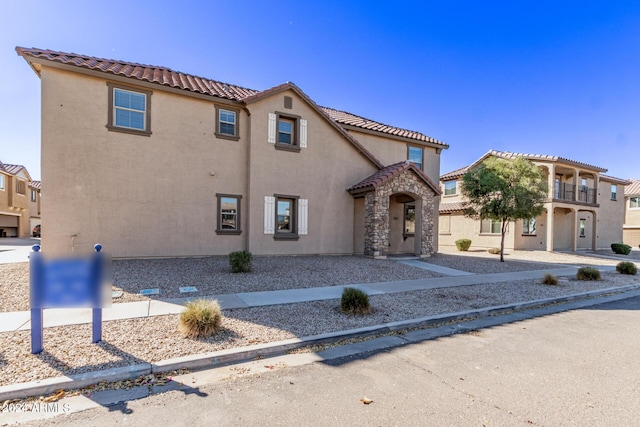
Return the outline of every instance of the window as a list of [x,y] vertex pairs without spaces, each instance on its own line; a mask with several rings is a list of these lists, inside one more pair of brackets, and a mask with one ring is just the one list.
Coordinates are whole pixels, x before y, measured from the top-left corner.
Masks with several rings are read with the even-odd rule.
[[36,190],[33,190],[32,188],[31,193],[31,200],[32,202],[36,202],[37,198],[37,194]]
[[22,180],[18,179],[16,179],[16,193],[18,194],[25,195],[26,193],[26,182]]
[[406,203],[404,206],[404,221],[403,230],[404,230],[403,234],[405,238],[415,235],[415,221],[416,215],[415,208],[415,204]]
[[616,201],[617,199],[617,185],[613,184],[611,186],[611,199],[612,201]]
[[5,175],[1,174],[0,175],[0,190],[5,190]]
[[579,237],[585,237],[586,235],[586,220],[584,219],[580,219],[579,224]]
[[241,234],[240,223],[240,203],[242,196],[225,194],[216,194],[217,200],[217,225],[216,234]]
[[587,180],[586,178],[582,178],[581,181],[581,191],[586,192],[587,190]]
[[490,219],[484,219],[482,220],[481,221],[481,231],[479,231],[483,234],[501,234],[501,221],[498,221]]
[[221,138],[230,139],[239,140],[239,135],[238,118],[239,112],[235,110],[221,108],[216,105],[216,117],[217,119],[215,135]]
[[288,239],[293,240],[297,240],[300,235],[306,235],[308,226],[308,200],[298,198],[298,196],[275,195],[265,197],[264,228],[264,233],[274,235],[274,239],[279,240],[283,240]]
[[303,148],[307,148],[307,121],[297,116],[279,113],[269,113],[268,136],[268,142],[274,144],[277,149],[299,152]]
[[109,115],[107,127],[110,130],[150,136],[150,101],[151,91],[130,90],[107,83],[109,90]]
[[422,147],[408,146],[408,160],[416,165],[419,169],[423,170],[423,151]]
[[457,181],[446,181],[444,184],[444,194],[445,196],[450,195],[455,195],[457,190]]
[[439,234],[443,234],[447,235],[450,234],[451,217],[452,216],[448,214],[446,215],[440,215],[439,218]]
[[640,197],[630,197],[630,208],[640,208]]
[[534,218],[529,218],[531,219],[527,219],[523,220],[523,234],[528,235],[536,235],[536,219]]

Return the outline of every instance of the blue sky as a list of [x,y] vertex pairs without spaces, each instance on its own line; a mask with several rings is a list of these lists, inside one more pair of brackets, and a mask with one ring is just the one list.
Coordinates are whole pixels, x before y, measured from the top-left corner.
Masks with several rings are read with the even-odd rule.
[[34,179],[40,179],[40,81],[24,60],[15,54],[15,46],[35,47],[169,67],[181,71],[255,89],[265,89],[291,80],[320,105],[343,110],[392,125],[419,131],[450,144],[450,149],[442,152],[442,173],[470,164],[490,149],[561,156],[607,168],[611,176],[640,178],[637,164],[640,156],[640,1],[444,1],[389,2],[373,1],[194,1],[166,2],[106,1],[3,1],[0,27],[0,161],[25,165]]

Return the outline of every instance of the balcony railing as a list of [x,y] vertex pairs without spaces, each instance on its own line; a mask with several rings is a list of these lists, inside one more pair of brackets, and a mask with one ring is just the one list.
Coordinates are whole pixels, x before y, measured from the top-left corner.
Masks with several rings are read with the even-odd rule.
[[580,187],[580,191],[578,193],[578,201],[586,203],[595,204],[596,202],[596,189],[594,188],[584,187]]
[[563,183],[556,185],[555,189],[554,198],[562,200],[574,201],[575,200],[574,196],[575,192],[575,185]]

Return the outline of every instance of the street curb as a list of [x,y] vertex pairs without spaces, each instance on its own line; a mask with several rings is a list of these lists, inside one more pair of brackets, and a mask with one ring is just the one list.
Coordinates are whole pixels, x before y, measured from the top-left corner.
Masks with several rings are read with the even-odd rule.
[[[209,369],[248,361],[253,359],[271,357],[282,354],[289,350],[310,345],[333,342],[340,340],[389,333],[405,329],[477,319],[512,312],[519,312],[551,305],[558,306],[554,313],[570,310],[572,306],[563,309],[562,305],[580,301],[586,302],[581,306],[591,306],[585,300],[610,295],[616,300],[622,298],[625,293],[640,290],[639,284],[604,289],[554,298],[542,299],[444,314],[393,322],[365,327],[316,335],[257,345],[223,350],[202,354],[185,356],[161,361],[153,364],[145,363],[64,377],[58,377],[32,382],[14,384],[0,387],[0,401],[48,394],[61,389],[69,390],[84,387],[104,381],[111,382],[136,378],[140,376],[185,368],[194,370]],[[531,315],[524,317],[520,316],[518,320],[537,316]],[[599,301],[594,304],[604,303]],[[547,311],[543,314],[551,314]]]

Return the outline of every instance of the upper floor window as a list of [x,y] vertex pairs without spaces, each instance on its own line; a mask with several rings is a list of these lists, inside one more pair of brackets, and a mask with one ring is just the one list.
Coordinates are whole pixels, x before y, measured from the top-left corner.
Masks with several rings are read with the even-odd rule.
[[456,193],[457,185],[457,181],[446,181],[444,184],[444,195],[455,195]]
[[18,179],[16,179],[16,193],[18,194],[25,195],[26,193],[26,182],[22,180]]
[[586,192],[587,190],[587,180],[586,178],[582,178],[581,181],[581,191]]
[[630,208],[640,208],[640,197],[630,197]]
[[0,190],[5,190],[5,175],[1,174],[0,175]]
[[36,202],[37,198],[37,194],[36,190],[33,190],[32,188],[31,193],[31,200],[32,202]]
[[239,139],[238,116],[238,111],[228,109],[224,109],[216,106],[216,112],[217,120],[215,133],[217,137],[232,139]]
[[216,234],[241,234],[240,221],[240,204],[242,196],[236,195],[216,194],[217,200],[217,223]]
[[611,200],[613,200],[613,201],[617,200],[617,185],[613,184],[611,186]]
[[297,116],[288,114],[276,113],[269,113],[268,134],[268,142],[274,144],[277,149],[292,151],[300,151],[301,148],[307,148],[307,121]]
[[420,147],[410,146],[408,148],[408,160],[416,165],[419,169],[423,170],[423,148]]
[[490,219],[484,219],[482,220],[481,221],[481,228],[480,232],[483,234],[501,234],[501,221],[498,221]]
[[109,91],[109,120],[107,127],[109,130],[146,135],[150,135],[150,98],[151,92],[147,91],[131,90],[108,83]]
[[536,235],[536,219],[534,218],[529,218],[531,219],[527,219],[523,220],[523,234],[530,235]]

